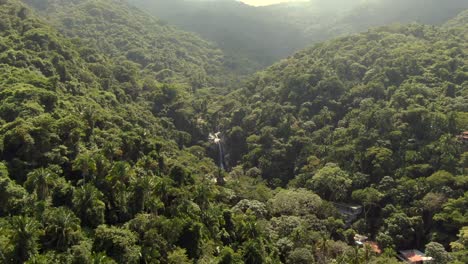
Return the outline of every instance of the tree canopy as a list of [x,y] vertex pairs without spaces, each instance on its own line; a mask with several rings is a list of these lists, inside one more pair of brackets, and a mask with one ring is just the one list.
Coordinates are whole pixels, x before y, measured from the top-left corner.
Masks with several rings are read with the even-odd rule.
[[[245,79],[246,72],[230,69],[229,55],[200,37],[168,25],[122,0],[0,0],[0,263],[394,263],[396,251],[411,248],[423,250],[440,263],[465,263],[467,259],[467,146],[460,133],[468,129],[467,42],[466,11],[442,26],[415,24],[386,26],[316,44]],[[363,234],[379,245],[380,251],[367,245],[359,248],[354,241],[355,234]]]

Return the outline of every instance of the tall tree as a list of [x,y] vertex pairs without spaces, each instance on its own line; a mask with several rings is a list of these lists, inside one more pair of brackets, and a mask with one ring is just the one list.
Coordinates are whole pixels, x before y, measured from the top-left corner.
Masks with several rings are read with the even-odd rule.
[[349,188],[351,187],[352,181],[349,176],[348,173],[340,169],[339,165],[332,163],[328,163],[314,175],[312,179],[308,181],[307,185],[313,190],[317,193],[323,198],[330,201],[337,201],[345,199],[348,195]]
[[76,189],[73,198],[73,202],[74,210],[84,225],[91,227],[96,227],[104,222],[105,205],[103,201],[102,202],[103,195],[97,188],[90,184],[85,185]]
[[11,228],[13,231],[13,235],[11,239],[14,246],[14,257],[15,263],[23,263],[29,259],[32,256],[38,252],[40,246],[38,242],[39,242],[39,237],[42,233],[41,226],[39,222],[32,218],[27,217],[23,216],[13,216],[10,221]]
[[364,207],[364,218],[367,222],[367,216],[369,212],[373,206],[377,206],[382,199],[383,199],[384,195],[376,189],[371,187],[369,187],[364,189],[353,191],[352,196],[353,199],[359,201]]
[[449,263],[452,259],[448,252],[447,252],[442,244],[435,242],[429,242],[425,247],[425,251],[426,255],[433,258],[434,263],[441,264],[445,264]]
[[43,241],[44,239],[44,244],[51,248],[56,249],[60,251],[66,251],[70,247],[78,243],[82,236],[81,232],[80,221],[71,210],[63,207],[58,208],[52,208],[45,211],[43,216],[44,234]]
[[25,185],[26,189],[30,190],[35,190],[37,196],[40,201],[44,201],[49,195],[50,188],[54,185],[54,180],[57,176],[51,170],[44,168],[39,168],[29,173]]

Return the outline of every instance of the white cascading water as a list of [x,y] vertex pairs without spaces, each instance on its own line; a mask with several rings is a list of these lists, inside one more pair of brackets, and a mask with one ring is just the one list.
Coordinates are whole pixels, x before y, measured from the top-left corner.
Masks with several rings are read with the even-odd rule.
[[224,169],[224,164],[223,159],[224,161],[224,156],[222,144],[220,137],[219,139],[220,132],[218,132],[214,134],[209,133],[209,139],[214,143],[218,145],[219,153],[219,166],[223,171]]
[[224,163],[223,161],[224,157],[223,148],[221,142],[218,142],[219,152],[219,157],[220,167],[223,171],[224,169]]

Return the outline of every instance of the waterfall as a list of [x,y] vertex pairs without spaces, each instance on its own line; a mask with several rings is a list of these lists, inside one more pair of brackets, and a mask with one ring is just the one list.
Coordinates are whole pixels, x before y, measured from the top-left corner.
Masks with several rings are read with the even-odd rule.
[[222,132],[218,132],[213,134],[211,132],[209,135],[209,140],[218,145],[219,157],[219,166],[221,170],[225,170],[224,165],[224,154],[221,140],[219,136],[221,133]]
[[222,170],[226,169],[224,167],[224,161],[223,163],[224,157],[223,148],[220,141],[219,143],[218,141],[219,155],[219,163],[220,163],[219,165]]

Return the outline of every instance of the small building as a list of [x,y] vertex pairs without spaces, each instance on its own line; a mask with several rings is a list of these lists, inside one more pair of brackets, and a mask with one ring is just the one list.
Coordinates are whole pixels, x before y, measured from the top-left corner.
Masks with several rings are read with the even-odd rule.
[[354,236],[354,240],[357,245],[363,245],[368,239],[368,237],[366,236],[361,235],[357,234]]
[[355,243],[359,246],[365,246],[369,247],[372,251],[373,252],[378,255],[382,253],[382,251],[376,242],[372,241],[368,241],[368,238],[369,237],[357,234],[354,237],[354,239]]
[[465,143],[468,143],[468,131],[464,131],[466,132],[462,132],[459,136],[459,138],[458,136],[459,140]]
[[335,206],[339,212],[343,217],[345,221],[345,225],[348,227],[355,221],[362,212],[363,209],[362,206],[356,205],[343,204],[339,203],[334,203]]
[[420,251],[416,249],[413,249],[409,250],[402,250],[398,252],[397,258],[406,263],[419,264],[427,263],[431,263],[433,259],[432,257],[426,257],[425,254]]

